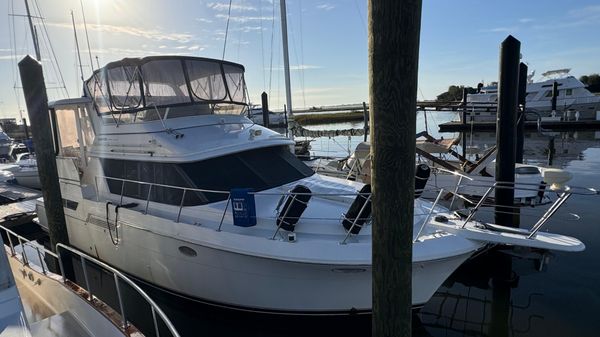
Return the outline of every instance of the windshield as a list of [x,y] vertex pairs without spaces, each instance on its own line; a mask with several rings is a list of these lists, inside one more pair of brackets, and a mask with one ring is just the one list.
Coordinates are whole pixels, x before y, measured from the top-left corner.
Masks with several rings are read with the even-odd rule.
[[[111,63],[96,72],[86,83],[87,95],[91,96],[99,114],[104,116],[105,122],[114,123],[139,122],[161,118],[172,118],[199,114],[240,114],[244,112],[247,100],[243,66],[225,61],[190,57],[149,57],[141,59],[126,59]],[[166,109],[174,109],[184,106],[176,113],[168,114]]]

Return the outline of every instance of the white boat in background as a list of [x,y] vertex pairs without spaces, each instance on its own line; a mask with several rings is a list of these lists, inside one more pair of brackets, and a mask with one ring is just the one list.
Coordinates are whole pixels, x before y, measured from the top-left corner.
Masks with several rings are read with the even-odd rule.
[[34,153],[21,153],[17,155],[17,159],[14,163],[0,164],[0,171],[2,171],[2,176],[1,180],[8,181],[13,180],[20,185],[31,188],[37,189],[41,189],[36,158]]
[[7,160],[9,159],[9,153],[13,144],[13,139],[0,128],[0,159]]
[[[595,120],[597,115],[597,111],[600,111],[600,96],[595,95],[588,90],[584,84],[575,77],[569,74],[570,69],[560,69],[546,72],[542,74],[542,79],[536,83],[532,81],[533,74],[528,77],[526,101],[526,110],[537,114],[541,117],[556,118],[566,120]],[[478,93],[467,95],[467,104],[480,107],[484,105],[496,106],[498,99],[498,83],[493,81],[490,85],[482,87]],[[474,111],[469,111],[467,117],[476,121],[491,120],[495,120],[496,116],[496,111],[486,111],[486,109],[477,109]],[[552,116],[552,87],[555,80],[558,85],[558,92],[556,109],[556,113]],[[535,119],[535,117],[529,117],[529,119]]]
[[[459,157],[452,161],[439,159],[432,154],[449,154],[451,146],[457,143],[457,139],[449,139],[437,141],[429,139],[426,140],[418,140],[416,144],[420,162],[426,163],[432,170],[421,196],[427,199],[434,199],[440,189],[459,194],[465,198],[477,202],[495,182],[495,149],[490,149],[478,163],[461,161]],[[562,188],[573,176],[565,170],[517,163],[515,167],[515,183],[517,187],[514,191],[516,205],[537,205],[546,204],[551,201],[548,197],[546,188],[548,184],[554,184],[553,189]],[[347,179],[370,183],[371,157],[370,142],[360,142],[352,154],[344,160],[316,159],[309,161],[308,165],[320,174]]]
[[[271,111],[268,112],[269,120],[269,126],[285,127],[286,123],[286,118],[284,113],[278,113]],[[248,118],[254,122],[260,125],[264,125],[263,119],[264,119],[262,107],[258,106],[254,106],[248,110]]]
[[21,153],[17,155],[17,159],[15,163],[19,168],[11,171],[15,179],[18,184],[27,187],[37,189],[41,189],[41,186],[38,171],[37,161],[34,153]]

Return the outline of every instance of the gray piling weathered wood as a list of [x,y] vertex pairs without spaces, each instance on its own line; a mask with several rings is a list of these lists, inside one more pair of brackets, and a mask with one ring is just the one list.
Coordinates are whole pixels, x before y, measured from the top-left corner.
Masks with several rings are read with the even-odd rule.
[[519,68],[519,80],[518,99],[518,103],[520,107],[518,111],[517,123],[516,132],[517,130],[516,149],[516,163],[523,163],[524,136],[525,130],[525,124],[526,116],[525,112],[526,108],[527,82],[527,78],[528,66],[524,63],[520,63]]
[[552,135],[552,137],[550,137],[548,145],[548,155],[547,164],[548,166],[552,166],[553,164],[553,158],[555,154],[555,139]]
[[372,335],[377,337],[386,336],[411,336],[412,276],[412,247],[414,203],[416,114],[417,79],[422,0],[368,0],[368,21],[370,117],[371,137],[373,157],[372,167],[373,215],[372,239],[373,298]]
[[557,105],[558,89],[558,85],[557,81],[554,81],[552,85],[551,107],[551,111],[556,111],[557,109]]
[[364,132],[364,139],[365,143],[368,139],[369,129],[369,113],[367,107],[366,102],[364,102],[362,104],[363,108],[363,112]]
[[267,128],[269,128],[270,121],[269,118],[268,96],[266,92],[263,92],[261,95],[262,117],[263,115],[263,125]]
[[24,117],[22,120],[24,129],[25,137],[25,139],[29,139],[30,135],[29,134],[29,130],[28,126],[27,121]]
[[66,226],[55,158],[55,151],[49,114],[47,94],[41,64],[28,55],[20,61],[18,65],[29,118],[31,124],[33,140],[37,159],[38,172],[42,189],[46,214],[48,221],[49,233],[52,251],[54,251],[57,243],[69,244],[68,234]]
[[515,180],[516,138],[515,131],[518,102],[520,43],[517,39],[510,35],[501,43],[500,60],[497,121],[496,142],[498,150],[496,162],[496,173],[495,175],[498,186],[495,190],[496,208],[495,206],[495,222],[500,225],[511,226],[513,222],[512,208],[514,201],[514,178]]

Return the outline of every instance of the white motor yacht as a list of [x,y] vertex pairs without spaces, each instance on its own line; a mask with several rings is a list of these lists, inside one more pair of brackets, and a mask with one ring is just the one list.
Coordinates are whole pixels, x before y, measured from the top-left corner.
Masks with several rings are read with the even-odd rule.
[[[581,81],[569,74],[570,69],[550,70],[542,74],[542,79],[537,82],[532,81],[533,74],[529,76],[527,85],[526,106],[527,110],[537,114],[541,117],[569,120],[596,120],[600,109],[600,96],[592,94]],[[468,113],[468,119],[476,121],[495,120],[496,116],[495,111],[485,111],[491,109],[480,109],[484,105],[496,106],[498,99],[498,87],[496,81],[489,85],[481,88],[479,92],[467,95],[467,102],[471,105],[480,107]],[[552,88],[555,81],[558,85],[558,92],[556,108],[556,112],[552,115]]]
[[20,185],[31,188],[37,189],[41,189],[40,179],[38,173],[37,161],[34,153],[21,153],[17,155],[17,159],[15,163],[19,167],[11,171],[16,182]]
[[[84,86],[85,97],[51,102],[50,109],[57,122],[55,138],[58,150],[57,163],[69,237],[73,246],[144,282],[176,295],[215,305],[260,312],[316,315],[371,312],[371,256],[370,195],[368,185],[316,174],[289,151],[294,142],[280,134],[255,124],[241,114],[246,107],[244,66],[226,61],[194,57],[162,56],[117,61],[97,70]],[[441,284],[454,270],[488,241],[463,237],[429,224],[442,219],[432,213],[441,214],[452,223],[461,224],[466,221],[427,200],[416,199],[414,209],[413,281],[412,300],[414,307],[426,303]],[[583,249],[582,243],[572,238],[570,247],[573,251]],[[526,244],[539,244],[539,240],[524,240]]]

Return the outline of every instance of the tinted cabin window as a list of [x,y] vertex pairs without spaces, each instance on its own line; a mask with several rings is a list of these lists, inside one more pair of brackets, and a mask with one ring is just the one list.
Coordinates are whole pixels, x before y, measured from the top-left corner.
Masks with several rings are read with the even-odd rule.
[[[192,163],[173,164],[169,163],[136,162],[132,161],[109,159],[102,160],[105,176],[157,184],[220,191],[229,191],[233,188],[251,188],[257,191],[265,190],[304,178],[313,174],[312,170],[299,160],[284,146],[252,150]],[[182,190],[163,186],[153,186],[137,183],[120,181],[108,178],[107,183],[111,193],[120,195],[122,189],[124,196],[145,200],[150,192],[150,201],[174,205],[180,205],[183,194]],[[222,193],[200,192],[186,191],[184,206],[200,205],[227,199],[227,194]]]

